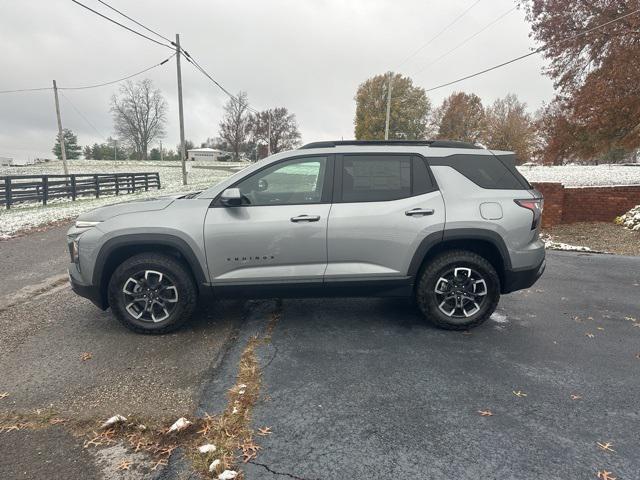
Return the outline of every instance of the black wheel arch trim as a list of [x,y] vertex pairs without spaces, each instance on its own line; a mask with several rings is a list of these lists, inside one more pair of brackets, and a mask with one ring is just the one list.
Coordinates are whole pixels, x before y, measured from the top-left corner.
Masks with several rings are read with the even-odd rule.
[[497,249],[500,254],[504,267],[505,271],[511,270],[511,263],[509,254],[505,242],[499,234],[493,231],[479,228],[456,228],[435,232],[424,238],[416,250],[409,267],[408,274],[413,277],[417,276],[419,270],[431,250],[440,244],[444,242],[456,240],[480,240],[487,241]]
[[156,233],[151,233],[147,234],[129,234],[113,238],[104,243],[97,255],[92,277],[92,284],[98,287],[103,287],[102,282],[102,278],[107,260],[114,252],[120,248],[129,246],[142,247],[147,245],[151,247],[156,246],[170,247],[176,250],[184,257],[194,276],[199,290],[201,290],[207,281],[206,276],[201,264],[192,249],[185,240],[173,235]]

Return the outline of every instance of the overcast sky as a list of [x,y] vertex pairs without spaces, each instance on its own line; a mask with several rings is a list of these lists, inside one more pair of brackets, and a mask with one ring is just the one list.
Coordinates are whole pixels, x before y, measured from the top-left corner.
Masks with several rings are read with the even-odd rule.
[[[513,0],[467,0],[428,1],[416,0],[187,0],[168,2],[145,0],[108,0],[110,4],[168,37],[180,32],[182,44],[213,76],[232,92],[247,91],[251,105],[258,109],[285,106],[296,115],[304,142],[353,137],[354,95],[359,84],[371,76],[393,69],[413,78],[414,83],[427,89],[528,52],[535,45],[529,37],[530,28],[521,10],[515,10],[451,54],[429,67],[431,62],[515,6]],[[0,0],[0,40],[3,48],[0,90],[46,87],[56,78],[59,86],[88,85],[112,80],[131,74],[166,58],[171,52],[103,20],[69,0]],[[0,94],[0,155],[19,158],[52,156],[51,149],[57,129],[52,91]],[[454,91],[476,92],[486,104],[512,91],[534,111],[554,94],[550,80],[542,74],[543,58],[536,55],[502,69],[429,93],[434,106]],[[102,141],[113,132],[108,102],[118,85],[64,93],[61,103],[63,125],[77,133],[80,145]],[[186,137],[197,144],[216,134],[226,96],[190,65],[183,63],[183,79]],[[162,90],[169,103],[166,145],[173,149],[179,140],[175,60],[144,74]],[[470,6],[475,5],[457,23],[403,65],[403,60],[432,38]],[[124,21],[95,0],[80,0],[87,5]]]

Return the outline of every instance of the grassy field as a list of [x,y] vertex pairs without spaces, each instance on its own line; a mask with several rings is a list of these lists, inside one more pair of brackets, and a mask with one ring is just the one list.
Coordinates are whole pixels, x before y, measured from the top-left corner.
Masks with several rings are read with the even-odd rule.
[[[74,201],[63,199],[51,201],[46,207],[36,203],[25,203],[14,206],[9,210],[0,210],[0,238],[8,238],[22,231],[76,216],[83,212],[97,207],[130,200],[149,198],[180,192],[200,191],[216,184],[236,171],[246,166],[246,163],[214,162],[198,165],[206,168],[193,168],[188,175],[188,185],[183,187],[181,170],[179,162],[127,161],[117,161],[74,160],[69,162],[70,173],[83,174],[81,173],[159,172],[162,189],[119,196],[102,197],[98,199],[87,197]],[[30,175],[63,174],[62,162],[53,161],[47,163],[24,167],[0,167],[0,175]]]

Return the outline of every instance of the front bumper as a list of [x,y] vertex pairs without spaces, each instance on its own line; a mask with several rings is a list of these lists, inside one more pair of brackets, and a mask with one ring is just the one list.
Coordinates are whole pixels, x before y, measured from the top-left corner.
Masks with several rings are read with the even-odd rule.
[[108,304],[101,291],[99,288],[93,285],[85,285],[76,280],[73,275],[70,266],[69,273],[69,280],[72,290],[78,295],[88,299],[95,305],[102,310],[106,310],[108,308]]
[[528,288],[535,284],[537,280],[541,277],[546,267],[546,261],[544,258],[539,265],[531,269],[507,270],[505,271],[504,280],[502,287],[502,292],[504,294]]

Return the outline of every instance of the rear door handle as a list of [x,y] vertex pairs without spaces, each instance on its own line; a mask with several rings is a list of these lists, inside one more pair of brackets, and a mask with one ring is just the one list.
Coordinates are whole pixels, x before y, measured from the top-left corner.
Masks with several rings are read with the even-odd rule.
[[298,215],[300,216],[291,217],[290,221],[293,222],[316,222],[320,220],[320,216],[318,215]]
[[405,215],[410,216],[420,216],[433,215],[434,213],[434,209],[415,208],[410,210],[405,211]]

